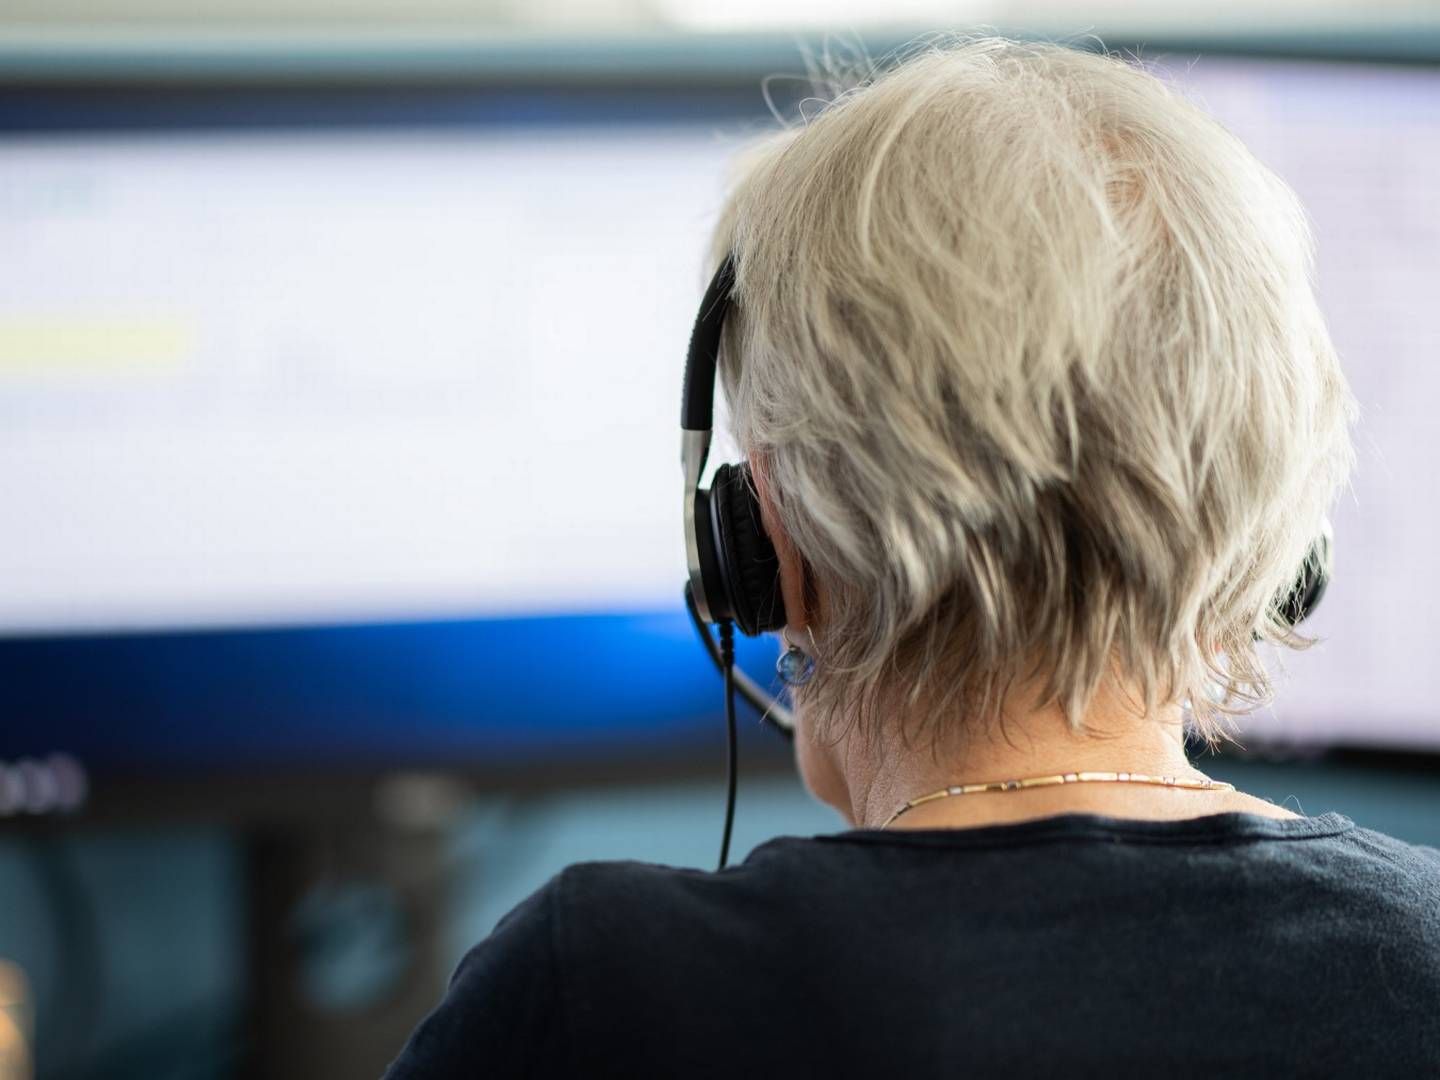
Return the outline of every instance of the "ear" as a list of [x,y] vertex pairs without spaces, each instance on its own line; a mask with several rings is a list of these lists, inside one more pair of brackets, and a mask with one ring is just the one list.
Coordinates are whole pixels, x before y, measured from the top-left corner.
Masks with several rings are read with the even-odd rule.
[[805,630],[813,613],[808,610],[806,599],[807,570],[804,561],[781,524],[769,477],[768,459],[762,454],[752,454],[748,457],[751,476],[760,505],[762,523],[775,549],[780,569],[781,587],[788,628],[797,631]]

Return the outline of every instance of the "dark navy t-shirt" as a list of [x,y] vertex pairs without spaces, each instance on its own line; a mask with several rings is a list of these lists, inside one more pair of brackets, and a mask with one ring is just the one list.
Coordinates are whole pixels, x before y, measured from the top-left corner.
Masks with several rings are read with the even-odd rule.
[[718,873],[623,862],[572,865],[515,909],[461,963],[443,1000],[413,1035],[387,1075],[392,1079],[496,1077],[845,1077],[1029,1075],[1222,1075],[1349,1076],[1440,1075],[1440,853],[1368,831],[1337,814],[1285,820],[1226,813],[1183,822],[1141,822],[1078,814],[976,829],[846,833],[771,841],[739,865]]

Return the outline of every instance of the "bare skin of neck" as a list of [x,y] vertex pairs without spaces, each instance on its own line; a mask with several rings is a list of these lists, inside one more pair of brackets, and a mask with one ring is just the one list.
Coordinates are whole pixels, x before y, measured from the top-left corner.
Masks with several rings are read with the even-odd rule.
[[[797,742],[802,772],[815,794],[835,807],[857,828],[879,828],[909,800],[955,784],[1012,779],[1081,771],[1122,771],[1200,779],[1205,775],[1187,761],[1178,704],[1151,715],[1139,714],[1117,694],[1101,692],[1087,712],[1085,733],[1071,731],[1058,707],[1012,710],[1004,729],[971,739],[962,747],[934,754],[924,745],[904,751],[894,739],[889,747],[866,747],[858,737],[843,738],[831,747],[812,743],[803,723]],[[903,813],[889,829],[959,828],[1018,822],[1068,813],[1085,813],[1125,819],[1175,820],[1236,811],[1279,819],[1299,816],[1279,806],[1237,791],[1207,791],[1123,783],[1082,783],[1060,786],[950,797],[926,803]]]

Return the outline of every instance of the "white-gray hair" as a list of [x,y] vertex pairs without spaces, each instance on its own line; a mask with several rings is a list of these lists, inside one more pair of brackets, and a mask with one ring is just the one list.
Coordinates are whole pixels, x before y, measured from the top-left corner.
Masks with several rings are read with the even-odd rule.
[[735,253],[738,280],[720,368],[739,448],[762,461],[780,520],[827,600],[817,674],[796,699],[822,719],[844,716],[870,731],[882,708],[922,706],[933,735],[1002,718],[1008,689],[1031,679],[1076,727],[1101,683],[1117,672],[1143,688],[1143,708],[1189,700],[1191,726],[1209,740],[1226,732],[1228,719],[1274,699],[1257,640],[1306,649],[1276,609],[1354,463],[1348,428],[1358,413],[1312,293],[1312,239],[1297,197],[1220,125],[1137,64],[1071,47],[979,37],[926,47],[832,102],[807,123],[765,139],[745,160],[715,235],[713,256]]

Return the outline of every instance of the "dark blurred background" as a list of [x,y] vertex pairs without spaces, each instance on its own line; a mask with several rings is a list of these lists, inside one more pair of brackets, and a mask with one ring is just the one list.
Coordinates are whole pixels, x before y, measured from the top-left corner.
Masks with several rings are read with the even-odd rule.
[[[576,0],[217,0],[204,6],[150,0],[9,0],[0,13],[0,898],[0,1078],[354,1077],[378,1074],[441,990],[452,965],[503,913],[568,862],[606,857],[713,866],[724,804],[721,691],[683,616],[676,419],[683,348],[703,280],[703,249],[737,147],[805,110],[807,64],[829,58],[854,68],[925,31],[991,29],[1132,50],[1212,111],[1299,191],[1315,223],[1318,288],[1363,410],[1356,484],[1335,514],[1338,575],[1312,627],[1325,644],[1285,660],[1286,690],[1207,771],[1310,814],[1334,810],[1413,842],[1440,843],[1440,728],[1433,689],[1435,484],[1440,212],[1440,14],[1430,3],[1059,2]],[[737,852],[777,835],[845,827],[800,790],[785,749],[744,713]],[[768,684],[776,642],[743,642],[742,662]]]

